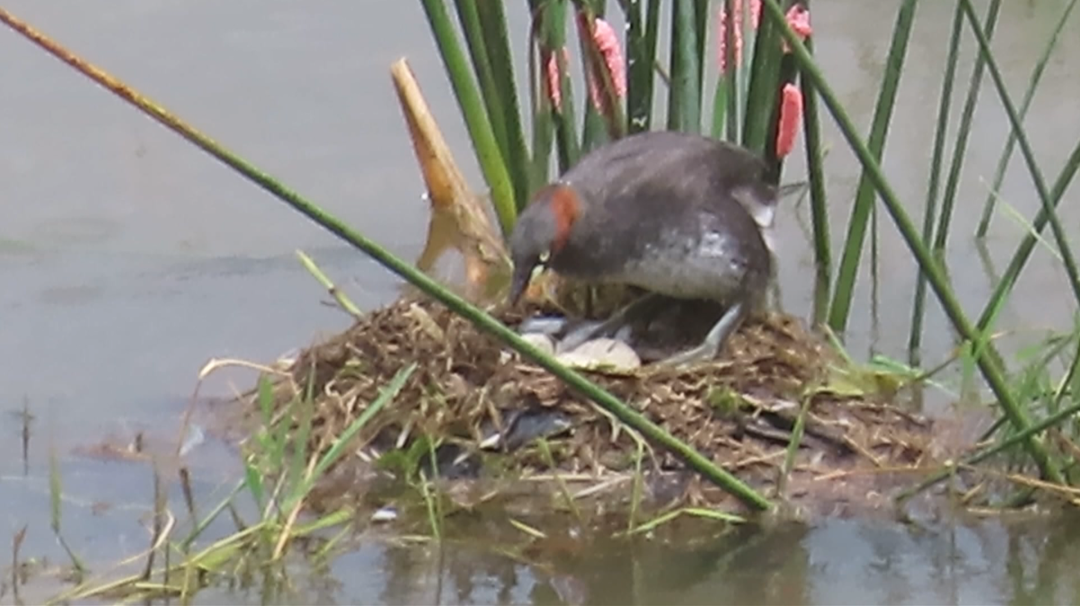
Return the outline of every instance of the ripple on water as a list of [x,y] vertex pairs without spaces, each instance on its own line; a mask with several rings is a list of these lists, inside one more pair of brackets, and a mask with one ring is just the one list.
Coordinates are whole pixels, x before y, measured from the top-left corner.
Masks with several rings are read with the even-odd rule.
[[85,216],[73,216],[60,218],[48,219],[37,224],[33,230],[30,240],[45,245],[99,244],[108,241],[120,233],[121,223],[101,217]]
[[64,307],[81,306],[99,299],[103,294],[104,289],[100,285],[88,284],[62,285],[47,287],[39,291],[37,297],[38,302],[47,305],[60,306]]

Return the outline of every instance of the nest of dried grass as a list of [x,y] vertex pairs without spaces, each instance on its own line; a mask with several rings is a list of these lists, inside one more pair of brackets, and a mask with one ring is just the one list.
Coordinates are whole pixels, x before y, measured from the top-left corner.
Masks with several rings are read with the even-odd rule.
[[[453,448],[456,463],[473,457],[460,474],[448,467],[443,473],[484,484],[484,499],[515,494],[538,479],[552,480],[598,499],[627,499],[636,473],[642,472],[646,497],[737,508],[732,498],[686,472],[681,461],[646,444],[606,413],[441,305],[410,296],[368,314],[347,331],[302,352],[291,368],[292,380],[277,383],[275,397],[281,407],[310,388],[316,396],[310,448],[323,451],[406,364],[419,364],[394,403],[366,428],[332,477],[349,479],[332,487],[333,500],[365,489],[355,479],[371,477],[372,459],[423,436]],[[784,491],[789,501],[812,512],[826,513],[883,506],[897,479],[928,462],[931,422],[874,397],[840,397],[826,389],[833,366],[843,363],[823,341],[790,316],[773,314],[748,323],[728,341],[724,353],[712,363],[684,370],[643,368],[620,376],[590,373],[591,378],[655,422],[767,495],[776,485],[794,424],[803,403],[809,401],[805,433]],[[494,432],[506,434],[525,410],[541,425],[558,416],[557,431],[546,438],[546,449],[505,440],[494,448],[481,448]],[[520,313],[505,312],[500,319],[512,325],[522,319]]]

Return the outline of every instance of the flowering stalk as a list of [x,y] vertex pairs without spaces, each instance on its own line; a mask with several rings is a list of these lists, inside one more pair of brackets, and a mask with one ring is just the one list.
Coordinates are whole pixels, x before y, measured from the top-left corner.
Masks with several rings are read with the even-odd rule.
[[578,10],[577,21],[584,58],[584,65],[591,101],[598,114],[604,118],[611,138],[616,139],[624,135],[626,130],[625,120],[621,105],[626,93],[626,78],[625,63],[619,40],[613,29],[605,20],[595,17],[589,10]]
[[[788,26],[804,41],[812,32],[809,10],[801,4],[795,4],[789,10],[786,15]],[[717,62],[721,74],[726,73],[727,63],[727,57],[728,17],[726,7],[722,4],[719,10],[718,27],[718,45]],[[743,43],[742,36],[742,0],[737,0],[734,11],[734,55],[736,65],[741,64]],[[761,0],[750,0],[750,9],[751,27],[756,31],[760,25],[761,7]],[[783,46],[785,54],[791,51],[785,41]]]
[[[593,18],[589,38],[597,51],[601,60],[600,65],[602,71],[598,74],[593,61],[585,61],[586,73],[590,100],[597,111],[606,116],[612,113],[610,108],[613,104],[606,101],[608,97],[604,92],[606,82],[610,82],[611,94],[616,102],[624,98],[627,91],[625,64],[619,40],[613,28],[603,19]],[[543,51],[542,56],[545,72],[545,91],[556,111],[562,111],[561,74],[558,55],[552,51]],[[570,55],[566,46],[559,49],[564,64],[569,62]],[[589,28],[587,16],[581,15],[579,25]]]
[[[613,28],[604,19],[596,18],[593,22],[591,37],[603,61],[603,65],[612,84],[614,95],[619,99],[625,98],[626,92],[626,82],[625,63],[618,38]],[[598,111],[603,111],[602,95],[602,84],[593,70],[589,70],[588,79],[591,100]]]
[[570,58],[568,49],[565,47],[561,47],[558,53],[546,50],[542,51],[542,59],[545,66],[545,92],[550,100],[555,111],[562,112],[561,77],[558,54],[561,54],[563,63],[569,63]]
[[[800,89],[789,82],[784,82],[780,92],[780,103],[774,150],[777,159],[783,158],[791,152],[797,137],[802,114],[803,101]],[[809,10],[801,4],[794,4],[786,14],[787,25],[804,41],[812,32]],[[721,74],[727,73],[729,25],[727,7],[722,5],[719,12],[717,63]],[[743,4],[742,0],[737,0],[733,12],[733,27],[731,27],[733,38],[733,46],[731,50],[736,70],[742,63],[742,49]],[[755,32],[760,24],[762,4],[761,0],[749,0],[750,24]],[[786,55],[790,50],[786,42],[781,41],[783,51]]]
[[[803,41],[812,34],[812,28],[810,22],[810,17],[809,10],[800,4],[796,4],[790,8],[786,15],[786,20],[788,25],[800,38]],[[783,41],[784,54],[791,52],[790,48],[787,43]]]
[[[722,4],[719,10],[718,27],[718,63],[721,74],[726,73],[727,59],[728,16],[726,7]],[[734,54],[736,66],[742,63],[742,48],[743,44],[742,33],[743,16],[742,11],[743,4],[741,0],[736,0],[734,15]],[[759,26],[761,11],[761,0],[750,0],[750,13],[752,29],[756,30]]]

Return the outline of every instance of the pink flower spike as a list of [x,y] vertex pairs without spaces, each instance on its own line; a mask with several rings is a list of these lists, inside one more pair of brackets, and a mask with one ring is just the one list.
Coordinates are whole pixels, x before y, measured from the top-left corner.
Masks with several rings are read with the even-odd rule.
[[[718,22],[718,52],[717,63],[721,74],[726,73],[727,67],[727,51],[728,17],[725,5],[721,4]],[[734,50],[734,59],[737,64],[741,63],[742,48],[741,17],[741,12],[738,8],[739,4],[736,4],[734,28],[734,37],[735,41]]]
[[776,154],[779,159],[785,157],[792,151],[798,134],[803,108],[803,99],[800,89],[793,84],[789,83],[782,88],[781,108],[776,143]]
[[[718,65],[721,73],[726,72],[727,54],[727,21],[726,4],[721,4],[719,15],[718,44]],[[735,19],[734,26],[735,45],[734,52],[736,63],[741,63],[742,55],[742,30],[743,18],[742,9],[744,0],[735,0],[734,9]],[[755,30],[759,27],[762,7],[762,0],[750,0],[751,25]]]
[[[791,7],[786,15],[786,19],[787,23],[794,33],[800,37],[803,41],[812,34],[812,30],[809,10],[801,5],[797,4]],[[785,39],[783,46],[785,54],[791,51]]]
[[[750,0],[751,22],[753,29],[758,29],[762,11],[762,0]],[[741,0],[739,0],[738,6],[742,7]]]
[[[545,53],[547,57],[545,64],[547,92],[553,106],[556,111],[561,111],[561,77],[558,59],[556,52],[546,51]],[[560,49],[565,63],[569,63],[569,54],[567,48],[563,47]]]
[[[620,98],[625,97],[627,87],[626,82],[625,65],[618,38],[613,28],[604,19],[596,18],[593,22],[592,37],[601,55],[613,85],[615,94]],[[596,109],[603,112],[603,107],[600,81],[595,74],[590,73],[588,78],[590,97]]]
[[812,34],[812,30],[809,10],[802,5],[796,4],[790,9],[786,15],[786,19],[789,26],[800,38],[804,40]]

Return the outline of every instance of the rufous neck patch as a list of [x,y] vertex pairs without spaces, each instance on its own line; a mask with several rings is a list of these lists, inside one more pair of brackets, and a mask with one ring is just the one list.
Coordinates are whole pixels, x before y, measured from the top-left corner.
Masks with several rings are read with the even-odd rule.
[[562,184],[550,185],[548,194],[551,207],[551,211],[554,215],[556,223],[556,237],[552,244],[552,253],[558,252],[565,244],[570,234],[571,228],[580,215],[581,209],[580,200],[577,194],[570,186]]

